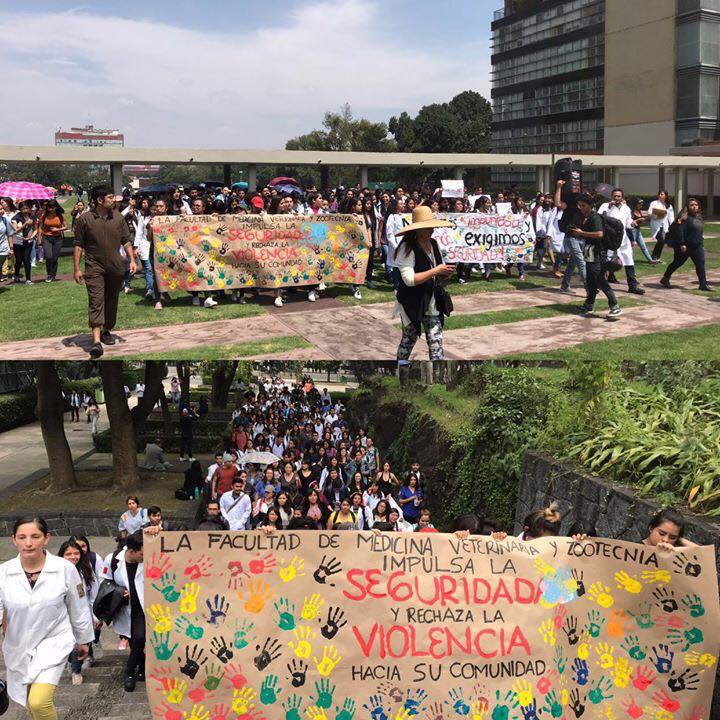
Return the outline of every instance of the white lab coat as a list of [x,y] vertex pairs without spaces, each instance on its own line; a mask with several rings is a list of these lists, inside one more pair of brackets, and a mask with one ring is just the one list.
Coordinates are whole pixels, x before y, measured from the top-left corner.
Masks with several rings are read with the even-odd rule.
[[219,502],[221,514],[227,520],[230,530],[245,530],[249,519],[252,507],[250,499],[248,495],[243,493],[238,503],[233,496],[232,489],[222,495]]
[[48,553],[42,571],[32,589],[17,557],[0,565],[0,617],[5,616],[8,625],[3,644],[3,652],[7,669],[8,693],[11,699],[22,706],[26,706],[27,686],[35,682],[57,685],[67,662],[68,656],[77,644],[91,643],[94,639],[92,617],[85,594],[85,586],[74,565],[65,559]]
[[[117,556],[117,566],[115,572],[111,571],[112,554],[107,556],[103,572],[102,579],[112,579],[119,586],[129,590],[129,581],[125,559],[125,547]],[[112,622],[113,629],[118,635],[130,638],[131,632],[131,613],[129,599],[128,604],[123,606],[118,612]],[[140,604],[144,607],[144,564],[140,562],[135,575],[134,583]]]
[[[626,229],[633,227],[632,213],[628,205],[624,203],[619,207],[611,203],[604,203],[598,211],[600,215],[607,213],[608,216],[620,220]],[[624,266],[635,266],[632,245],[627,232],[625,232],[620,247],[616,253]]]
[[[660,200],[655,200],[649,205],[650,219],[650,230],[652,238],[656,238],[660,230],[664,230],[665,234],[667,234],[675,219],[674,209],[672,205],[664,205]],[[654,215],[652,211],[657,208],[658,209],[666,209],[667,213],[665,217],[661,219]]]
[[556,253],[564,252],[565,234],[559,229],[559,222],[563,215],[563,210],[555,207],[552,211],[548,226],[548,232],[553,248]]

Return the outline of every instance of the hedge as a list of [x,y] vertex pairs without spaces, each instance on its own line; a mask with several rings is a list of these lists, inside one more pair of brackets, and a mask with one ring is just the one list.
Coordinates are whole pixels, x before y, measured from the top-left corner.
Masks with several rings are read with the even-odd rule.
[[[211,454],[217,450],[225,447],[230,441],[229,434],[218,435],[208,436],[194,436],[192,444],[194,453]],[[112,447],[110,430],[106,430],[94,436],[93,440],[96,451],[103,453],[112,453]],[[179,452],[180,444],[180,435],[169,438],[162,437],[163,450],[168,454],[175,454]],[[137,439],[137,449],[139,453],[143,452],[147,443],[155,440],[155,433],[141,435]]]
[[35,410],[36,402],[36,394],[34,389],[0,395],[0,432],[4,432],[21,426],[36,420]]
[[62,379],[62,388],[65,393],[74,391],[80,394],[87,392],[92,395],[102,387],[101,379],[98,377],[76,380]]

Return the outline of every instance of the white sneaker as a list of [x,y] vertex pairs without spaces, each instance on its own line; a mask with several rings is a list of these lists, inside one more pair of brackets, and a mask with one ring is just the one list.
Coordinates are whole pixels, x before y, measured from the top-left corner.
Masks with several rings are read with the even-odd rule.
[[327,288],[326,284],[324,282],[320,282],[318,288],[319,291],[325,291]]
[[158,301],[159,302],[155,303],[154,308],[156,310],[162,310],[163,308],[162,303]]
[[198,296],[194,296],[192,299],[192,305],[195,306],[199,306],[201,305],[201,301],[199,297]]
[[132,288],[126,286],[124,289],[125,294],[130,294],[128,293],[132,292]]
[[207,297],[204,302],[204,307],[209,308],[211,308],[216,306],[219,304],[211,297]]
[[541,263],[538,269],[541,270],[545,270],[546,268],[546,266],[545,265]]
[[281,307],[283,306],[283,302],[282,297],[278,295],[275,299],[274,301],[274,305],[277,307]]
[[36,266],[36,261],[32,261],[31,263],[31,267],[35,268]]
[[362,295],[360,289],[356,289],[353,295],[356,300],[360,300],[362,299]]
[[82,684],[83,682],[83,678],[82,674],[78,673],[72,673],[71,677],[72,679],[72,685],[76,686]]
[[316,302],[318,298],[317,292],[315,290],[311,290],[308,294],[308,300],[311,302]]

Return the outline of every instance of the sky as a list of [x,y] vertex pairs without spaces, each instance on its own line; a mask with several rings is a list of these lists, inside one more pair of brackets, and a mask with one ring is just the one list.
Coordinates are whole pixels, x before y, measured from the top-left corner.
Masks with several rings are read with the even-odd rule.
[[383,122],[405,110],[414,115],[423,104],[446,101],[469,88],[490,97],[490,21],[501,0],[286,0],[282,3],[235,1],[210,3],[185,0],[105,0],[102,4],[38,0],[21,4],[0,0],[0,66],[3,70],[5,103],[0,118],[0,144],[52,145],[56,129],[87,124],[124,131],[126,147],[281,148],[292,137],[320,127],[324,113],[350,103],[354,116]]

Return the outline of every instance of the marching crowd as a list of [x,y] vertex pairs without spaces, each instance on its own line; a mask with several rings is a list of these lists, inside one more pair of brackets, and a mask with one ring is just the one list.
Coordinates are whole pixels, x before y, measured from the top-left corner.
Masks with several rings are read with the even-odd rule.
[[[4,635],[3,651],[8,674],[7,687],[11,699],[26,707],[32,720],[57,720],[53,694],[68,664],[73,684],[82,684],[83,663],[92,663],[103,654],[100,638],[103,623],[111,625],[119,640],[119,649],[129,650],[124,688],[129,692],[145,680],[144,536],[164,531],[190,529],[210,531],[259,529],[266,534],[296,530],[369,530],[373,532],[436,532],[425,499],[428,478],[417,462],[397,475],[363,428],[352,426],[326,389],[320,393],[310,381],[289,387],[277,378],[268,378],[232,412],[232,439],[207,469],[190,455],[183,487],[177,497],[202,499],[192,528],[167,521],[158,505],[143,507],[137,495],[130,495],[118,525],[117,550],[103,558],[93,551],[86,535],[74,535],[63,542],[56,556],[46,551],[50,536],[46,522],[37,516],[18,519],[11,536],[19,555],[0,565],[0,613]],[[650,522],[644,542],[667,552],[692,543],[684,538],[684,518],[674,510],[663,510]],[[519,538],[526,541],[560,534],[562,518],[555,505],[536,510],[525,518]],[[493,519],[467,515],[457,518],[452,529],[460,537],[484,534],[501,543],[507,536]],[[565,533],[580,541],[597,535],[593,525],[579,519]],[[180,402],[181,415],[190,410]]]

